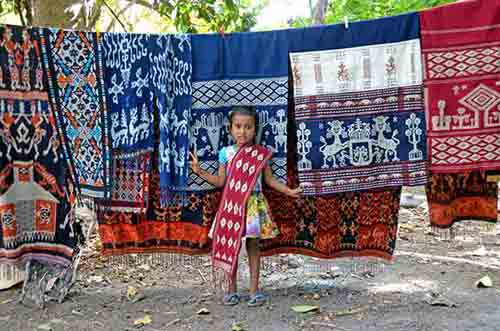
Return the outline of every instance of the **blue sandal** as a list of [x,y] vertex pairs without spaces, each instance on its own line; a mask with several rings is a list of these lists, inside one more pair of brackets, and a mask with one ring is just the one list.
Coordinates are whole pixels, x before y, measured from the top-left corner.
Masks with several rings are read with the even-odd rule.
[[236,293],[230,293],[232,294],[228,294],[224,295],[223,300],[223,305],[227,306],[231,306],[236,305],[240,302],[240,294]]
[[253,307],[262,306],[266,301],[266,297],[263,293],[259,292],[258,291],[255,295],[251,295],[249,300],[248,302],[248,306]]

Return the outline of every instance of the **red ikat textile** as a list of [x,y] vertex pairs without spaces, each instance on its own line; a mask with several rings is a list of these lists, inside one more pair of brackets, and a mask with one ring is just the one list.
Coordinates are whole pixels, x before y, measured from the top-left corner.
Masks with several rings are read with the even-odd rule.
[[435,173],[460,173],[473,170],[500,170],[500,2],[493,0],[463,2],[436,8],[420,13],[423,60],[425,74],[424,80],[428,136],[428,151],[431,170]]

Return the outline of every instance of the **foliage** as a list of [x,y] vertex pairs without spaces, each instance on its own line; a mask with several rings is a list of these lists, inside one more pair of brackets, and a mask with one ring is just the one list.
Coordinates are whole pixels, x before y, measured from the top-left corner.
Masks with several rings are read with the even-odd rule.
[[165,1],[159,2],[158,12],[175,26],[177,31],[194,33],[211,31],[213,32],[223,30],[227,32],[242,31],[249,31],[256,23],[256,17],[266,2],[258,1],[256,6],[251,6],[249,1],[227,0],[185,0]]
[[[73,4],[63,10],[73,13],[73,17],[70,26],[80,29],[93,30],[101,28],[106,31],[112,30],[119,24],[124,31],[134,31],[134,23],[131,17],[137,17],[137,5],[142,6],[141,18],[146,19],[155,14],[160,17],[161,30],[165,30],[165,26],[174,27],[168,30],[175,32],[217,32],[222,30],[226,32],[249,31],[256,23],[256,17],[270,0],[83,0],[81,1],[67,1]],[[23,24],[31,24],[31,16],[34,10],[30,5],[31,0],[0,0],[0,17],[10,13],[14,13],[19,16]],[[101,27],[103,20],[108,23]]]
[[[455,2],[455,0],[337,0],[330,1],[325,18],[324,24],[332,24],[344,22],[344,17],[347,16],[350,21],[364,20],[396,15],[404,13],[418,11],[427,8],[429,8],[448,3]],[[294,20],[291,24],[294,27],[302,27],[312,25],[312,17],[302,17]]]

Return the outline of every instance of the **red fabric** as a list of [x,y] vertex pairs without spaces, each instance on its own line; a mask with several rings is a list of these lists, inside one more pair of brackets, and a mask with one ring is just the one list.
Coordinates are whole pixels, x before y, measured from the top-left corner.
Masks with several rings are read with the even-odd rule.
[[242,235],[245,227],[246,203],[254,188],[260,173],[264,168],[271,156],[271,152],[265,147],[258,145],[253,145],[240,148],[234,157],[231,161],[227,170],[228,175],[224,189],[220,206],[216,216],[212,250],[212,262],[214,267],[223,269],[230,276],[234,274],[236,270]]
[[424,68],[424,80],[430,168],[434,173],[461,173],[474,170],[500,170],[500,68],[498,64],[500,60],[500,2],[496,0],[478,0],[461,2],[420,12],[422,49]]

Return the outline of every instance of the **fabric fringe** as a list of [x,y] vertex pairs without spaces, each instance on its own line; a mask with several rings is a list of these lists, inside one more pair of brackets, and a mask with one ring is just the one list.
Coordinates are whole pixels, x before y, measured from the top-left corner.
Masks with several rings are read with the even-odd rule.
[[18,266],[13,264],[2,263],[0,266],[0,290],[8,289],[24,281],[25,274],[22,266]]
[[435,226],[431,226],[431,230],[434,236],[437,236],[440,240],[445,241],[453,241],[456,235],[455,231],[453,226],[448,228],[440,228]]
[[168,267],[177,266],[204,267],[208,266],[209,260],[207,256],[197,255],[187,255],[175,253],[145,253],[143,254],[139,254],[117,255],[109,256],[107,265],[110,267],[121,268],[121,269],[129,267],[145,266],[146,265],[151,267],[156,266],[161,266]]

